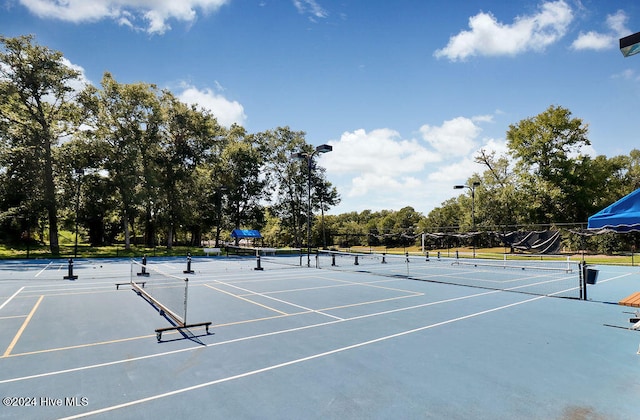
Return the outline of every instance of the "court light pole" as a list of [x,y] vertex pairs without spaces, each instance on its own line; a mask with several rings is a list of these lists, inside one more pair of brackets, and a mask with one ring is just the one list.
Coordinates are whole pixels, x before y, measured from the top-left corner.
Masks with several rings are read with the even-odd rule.
[[[453,189],[462,189],[467,188],[471,191],[472,201],[472,228],[475,234],[475,188],[480,185],[480,181],[473,181],[471,186],[467,185],[454,185]],[[476,255],[475,242],[475,236],[474,234],[473,243],[473,259]]]
[[316,147],[312,153],[304,152],[298,152],[291,155],[295,159],[307,161],[308,177],[308,197],[307,220],[307,267],[310,267],[311,241],[311,218],[312,214],[311,207],[311,174],[313,157],[318,154],[332,152],[332,145],[323,144]]
[[640,32],[636,33],[622,38],[620,38],[619,42],[620,46],[620,50],[624,57],[628,57],[640,53]]
[[78,244],[78,222],[79,210],[81,187],[81,181],[84,174],[84,169],[75,169],[75,173],[77,178],[77,188],[75,208],[75,237],[74,254],[74,258],[77,258]]

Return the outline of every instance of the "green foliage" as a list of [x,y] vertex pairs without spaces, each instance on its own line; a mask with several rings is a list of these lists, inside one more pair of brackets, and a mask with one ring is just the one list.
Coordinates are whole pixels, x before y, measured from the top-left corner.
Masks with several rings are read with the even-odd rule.
[[[70,86],[80,84],[79,73],[66,65],[61,53],[36,45],[32,37],[0,38],[0,241],[20,247],[40,248],[47,241],[50,249],[39,251],[54,256],[60,253],[59,227],[79,233],[82,240],[96,247],[121,241],[128,253],[140,247],[157,250],[160,244],[170,253],[175,244],[198,246],[203,240],[228,241],[231,228],[261,229],[267,244],[303,247],[307,241],[307,222],[311,228],[311,244],[326,246],[415,247],[422,232],[507,230],[569,224],[585,226],[587,217],[640,186],[640,150],[609,158],[581,153],[589,143],[587,125],[565,108],[553,105],[538,115],[511,125],[506,134],[508,150],[502,157],[481,149],[476,158],[487,170],[468,179],[467,185],[479,184],[442,203],[425,217],[409,206],[396,211],[363,212],[329,216],[324,213],[341,201],[337,190],[326,179],[324,168],[317,166],[313,146],[306,142],[304,132],[285,127],[249,134],[242,126],[221,127],[212,113],[180,102],[173,94],[148,83],[122,84],[106,71],[99,87],[87,86],[79,93]],[[634,235],[585,238],[569,235],[565,241],[568,247],[608,253],[636,245]],[[292,159],[293,154],[307,156],[301,160]]]
[[[78,93],[69,86],[80,75],[65,65],[62,54],[34,44],[32,37],[0,38],[0,193],[0,240],[21,244],[49,241],[54,256],[58,250],[58,217],[66,229],[77,230],[93,245],[103,245],[122,240],[126,250],[140,243],[152,248],[162,243],[170,250],[175,243],[200,244],[204,239],[229,240],[224,234],[234,228],[264,228],[268,204],[273,201],[274,214],[283,217],[275,224],[282,233],[290,232],[299,243],[307,209],[300,198],[309,193],[312,198],[312,210],[324,212],[339,201],[337,191],[325,180],[323,168],[314,167],[311,174],[289,155],[295,150],[310,150],[302,132],[293,132],[286,127],[250,135],[242,126],[221,127],[211,112],[182,103],[170,93],[148,83],[121,84],[107,71],[98,87],[88,86]],[[301,190],[306,184],[299,180],[311,179],[311,190]],[[299,193],[287,194],[297,188]]]

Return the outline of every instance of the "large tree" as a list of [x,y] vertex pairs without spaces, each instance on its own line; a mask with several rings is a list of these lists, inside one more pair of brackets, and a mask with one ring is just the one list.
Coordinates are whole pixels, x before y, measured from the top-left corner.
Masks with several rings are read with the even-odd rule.
[[530,218],[542,223],[574,220],[577,215],[568,213],[576,203],[571,200],[578,189],[585,188],[585,179],[580,177],[579,174],[586,175],[579,169],[580,159],[576,158],[580,153],[582,147],[591,145],[587,137],[588,127],[580,118],[574,118],[568,109],[557,106],[550,106],[547,110],[534,117],[525,119],[516,124],[510,125],[506,135],[509,152],[514,159],[519,178],[518,183],[529,192]]
[[64,61],[62,53],[34,44],[32,35],[10,38],[0,36],[0,122],[1,128],[0,139],[5,145],[2,166],[6,166],[16,177],[21,178],[28,194],[23,203],[28,203],[27,212],[33,212],[33,206],[40,206],[46,211],[49,231],[50,250],[53,255],[59,254],[58,230],[58,205],[56,195],[55,170],[55,149],[63,138],[70,135],[78,125],[79,119],[72,84],[79,80],[79,72],[73,69]]
[[81,97],[82,103],[87,114],[90,127],[84,134],[101,144],[106,155],[103,168],[107,173],[118,194],[121,220],[124,233],[125,247],[129,250],[131,242],[131,228],[142,203],[153,199],[157,170],[153,160],[159,146],[159,127],[161,123],[161,114],[158,89],[154,85],[142,83],[126,84],[118,83],[110,73],[104,73],[100,90],[92,86],[87,88]]

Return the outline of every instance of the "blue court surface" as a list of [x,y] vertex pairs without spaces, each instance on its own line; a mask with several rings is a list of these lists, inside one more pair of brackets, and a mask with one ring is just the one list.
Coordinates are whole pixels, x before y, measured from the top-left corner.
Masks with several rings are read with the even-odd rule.
[[[74,266],[75,279],[68,279],[67,260],[0,262],[0,419],[116,418],[139,419],[366,419],[631,419],[640,416],[640,334],[629,320],[639,317],[633,308],[616,304],[620,300],[640,289],[640,267],[598,266],[598,282],[588,287],[588,301],[531,294],[514,274],[473,274],[477,267],[459,267],[456,278],[479,277],[481,281],[504,284],[505,291],[479,285],[452,285],[441,282],[447,274],[416,269],[414,279],[375,272],[375,266],[352,271],[294,265],[296,257],[265,258],[258,269],[256,258],[195,257],[187,271],[186,258],[148,259],[149,277],[140,276],[141,267],[123,259],[77,260]],[[131,287],[130,280],[147,282],[143,289],[182,316],[187,289],[186,324],[212,324],[162,332],[159,342],[156,330],[177,324],[162,308]]]

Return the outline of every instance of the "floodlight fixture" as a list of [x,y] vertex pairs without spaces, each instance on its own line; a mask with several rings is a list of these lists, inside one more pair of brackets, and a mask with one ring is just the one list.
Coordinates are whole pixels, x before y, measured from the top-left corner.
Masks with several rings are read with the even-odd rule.
[[624,37],[619,40],[620,44],[620,49],[624,57],[628,57],[640,53],[640,32]]
[[331,145],[323,144],[318,146],[317,146],[315,150],[318,153],[324,153],[331,152],[333,148],[332,147]]

